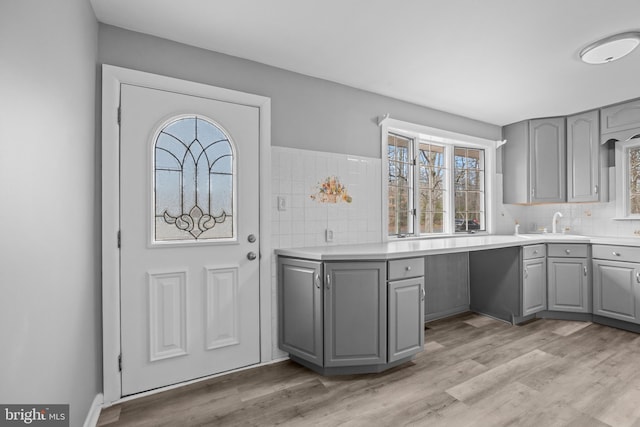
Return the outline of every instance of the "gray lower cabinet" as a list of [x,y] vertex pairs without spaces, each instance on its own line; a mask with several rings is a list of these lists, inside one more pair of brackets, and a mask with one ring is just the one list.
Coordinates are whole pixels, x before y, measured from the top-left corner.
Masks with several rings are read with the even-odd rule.
[[588,244],[548,244],[548,310],[581,313],[591,313],[591,292],[588,258]]
[[288,352],[292,360],[325,375],[379,372],[407,361],[424,348],[424,258],[418,257],[386,261],[338,261],[324,262],[279,256],[278,260],[279,348]]
[[523,247],[522,278],[522,316],[527,316],[547,309],[547,283],[546,253],[542,250],[535,249],[538,247],[544,248],[544,245],[533,245],[528,247]]
[[469,256],[468,252],[425,256],[425,288],[426,294],[424,312],[426,321],[442,318],[454,314],[469,311],[470,300],[469,287]]
[[390,363],[407,357],[422,351],[424,344],[424,278],[414,278],[389,282],[388,289],[389,321],[389,352],[388,357]]
[[640,264],[636,263],[595,259],[593,263],[593,314],[634,323],[640,323]]
[[548,290],[549,294],[548,303],[548,309],[552,311],[576,312],[583,313],[590,313],[589,294],[588,268],[586,259],[561,258],[548,258]]
[[325,283],[326,291],[324,312],[325,318],[324,329],[325,349],[324,366],[329,367],[373,365],[387,363],[387,317],[386,262],[326,262],[325,267],[326,279]]
[[321,262],[280,257],[278,267],[279,348],[293,355],[317,365],[322,365],[324,361],[323,336],[324,332],[323,319],[323,274]]

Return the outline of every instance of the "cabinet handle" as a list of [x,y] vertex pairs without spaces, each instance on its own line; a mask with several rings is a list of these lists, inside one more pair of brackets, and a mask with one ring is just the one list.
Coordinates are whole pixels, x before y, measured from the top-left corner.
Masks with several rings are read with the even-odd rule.
[[316,273],[315,280],[315,284],[318,289],[320,289],[321,286],[320,281],[320,277],[319,273]]
[[329,289],[330,289],[331,283],[331,275],[329,274],[327,274],[326,283],[326,288]]
[[426,292],[424,288],[425,287],[421,287],[421,301],[424,301],[426,296]]
[[636,279],[639,284],[640,282],[640,272],[636,272]]
[[618,252],[615,252],[615,251],[611,253],[615,256],[619,256],[622,255]]
[[405,270],[406,268],[406,271],[411,271],[411,266],[406,266]]
[[538,250],[534,250],[533,252],[534,256],[536,254],[538,254]]
[[524,275],[525,279],[528,278],[528,271],[526,267],[524,270]]
[[587,274],[587,267],[586,265],[583,267],[584,271],[584,276],[587,276],[588,272]]
[[565,250],[566,254],[570,254],[572,252],[568,249]]
[[594,188],[594,194],[598,194],[598,185],[595,185]]

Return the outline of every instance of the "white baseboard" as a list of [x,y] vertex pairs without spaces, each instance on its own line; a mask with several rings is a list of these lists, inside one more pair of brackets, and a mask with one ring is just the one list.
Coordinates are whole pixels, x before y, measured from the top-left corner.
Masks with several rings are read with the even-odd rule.
[[92,403],[90,410],[88,414],[83,425],[85,427],[96,427],[101,411],[103,403],[103,393],[98,393],[95,397]]

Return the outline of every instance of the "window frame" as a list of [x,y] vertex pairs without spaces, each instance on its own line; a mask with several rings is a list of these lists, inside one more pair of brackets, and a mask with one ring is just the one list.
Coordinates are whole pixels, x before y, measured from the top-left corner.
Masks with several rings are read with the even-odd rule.
[[[500,141],[495,141],[449,131],[401,121],[386,117],[379,122],[381,128],[382,198],[382,242],[409,239],[422,239],[464,236],[469,236],[470,232],[455,232],[455,192],[453,180],[454,154],[454,147],[484,150],[484,218],[485,230],[472,232],[476,235],[484,235],[493,233],[495,229],[495,217],[496,149]],[[420,228],[419,211],[413,217],[413,233],[404,235],[389,235],[389,219],[388,186],[389,172],[388,149],[388,139],[390,135],[396,135],[412,139],[414,157],[417,156],[420,142],[444,146],[445,175],[446,185],[445,205],[443,219],[443,232],[423,234]],[[412,185],[413,191],[413,200],[417,197],[419,189],[419,173],[414,172]],[[415,203],[415,207],[419,210],[419,203]],[[419,166],[415,165],[416,171]]]
[[640,214],[630,214],[630,194],[629,171],[629,150],[633,148],[640,148],[640,138],[632,138],[624,141],[616,141],[615,146],[616,168],[616,190],[619,191],[620,196],[616,198],[616,220],[640,220]]

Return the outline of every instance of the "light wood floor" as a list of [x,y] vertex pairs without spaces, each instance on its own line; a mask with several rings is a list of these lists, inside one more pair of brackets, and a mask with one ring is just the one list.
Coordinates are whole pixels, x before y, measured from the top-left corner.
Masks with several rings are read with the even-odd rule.
[[244,371],[128,402],[103,410],[98,425],[117,426],[161,426],[226,425],[266,426],[270,425],[375,426],[545,426],[640,426],[640,335],[590,323],[549,320],[537,320],[522,326],[514,326],[469,313],[427,324],[425,350],[411,362],[381,374],[333,377],[323,377],[288,361]]

